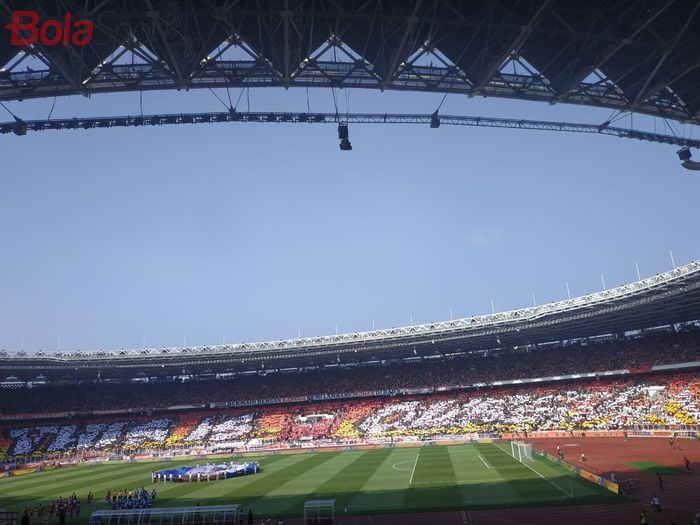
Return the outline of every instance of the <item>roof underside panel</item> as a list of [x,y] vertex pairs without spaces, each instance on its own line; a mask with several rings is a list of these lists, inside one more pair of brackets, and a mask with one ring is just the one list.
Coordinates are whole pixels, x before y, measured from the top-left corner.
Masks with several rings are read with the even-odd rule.
[[684,103],[693,122],[700,122],[700,55],[695,66],[694,64],[694,69],[684,76],[683,81],[673,82],[671,86]]
[[183,11],[179,2],[172,0],[161,2],[147,0],[142,3],[142,8],[149,10],[129,25],[133,30],[133,35],[138,41],[143,43],[166,63],[177,84],[186,86],[208,53],[228,37],[221,21],[217,20],[206,2],[193,2],[193,11]]
[[665,89],[689,64],[697,61],[699,47],[697,29],[700,15],[698,2],[646,2],[635,9],[615,10],[606,14],[607,19],[615,20],[624,37],[619,46],[602,59],[601,68],[613,82],[621,88],[632,107],[637,106]]
[[601,14],[601,4],[592,2],[569,2],[557,9],[550,9],[541,16],[539,23],[523,46],[522,54],[551,84],[558,97],[566,97],[587,77],[597,68],[602,56],[618,46],[623,37],[616,27],[609,24]]
[[[289,0],[283,8],[266,16],[261,14],[259,2],[243,2],[249,9],[239,17],[234,16],[229,28],[231,33],[236,33],[258,53],[269,61],[273,69],[287,82],[305,58],[309,57],[331,34],[331,26],[328,18],[324,15],[326,7],[322,2],[315,2],[313,7],[318,10],[318,17],[312,18],[304,15],[305,2],[301,0]],[[307,18],[312,22],[307,24]]]
[[536,10],[537,2],[521,1],[512,3],[507,9],[497,2],[485,3],[463,2],[460,6],[460,10],[454,9],[441,13],[441,19],[446,20],[455,19],[459,24],[436,25],[432,30],[434,37],[434,45],[444,53],[465,73],[468,80],[475,86],[484,86],[493,76],[501,65],[505,62],[512,47],[516,43],[522,30],[519,24],[530,18],[532,12]]
[[[0,27],[9,22],[13,10],[37,9],[43,19],[61,19],[66,12],[95,21],[94,41],[84,48],[34,45],[24,51],[45,57],[49,65],[42,71],[21,66],[0,71],[0,100],[6,100],[127,91],[229,87],[280,87],[328,86],[444,92],[570,103],[641,112],[700,124],[698,91],[700,63],[700,7],[698,1],[622,0],[583,0],[575,2],[548,0],[487,1],[319,0],[183,0],[23,1],[5,1],[0,10]],[[325,42],[345,44],[362,58],[355,64],[346,57],[324,57],[325,63],[298,74],[310,62],[311,55]],[[145,64],[112,64],[108,59],[119,47],[148,48],[153,55]],[[411,68],[410,57],[419,50],[438,51],[451,63],[433,63]],[[249,55],[234,62],[220,57],[217,48],[224,42],[248,46]],[[0,66],[4,66],[22,49],[9,45],[9,31],[0,31]],[[504,63],[522,59],[534,69],[516,72],[500,71]],[[603,87],[585,80],[597,69],[611,81]]]
[[340,38],[369,62],[384,81],[389,81],[395,73],[399,64],[411,54],[425,40],[427,26],[426,19],[420,15],[431,7],[419,2],[379,2],[364,2],[358,6],[360,17],[349,16],[349,20],[341,25]]

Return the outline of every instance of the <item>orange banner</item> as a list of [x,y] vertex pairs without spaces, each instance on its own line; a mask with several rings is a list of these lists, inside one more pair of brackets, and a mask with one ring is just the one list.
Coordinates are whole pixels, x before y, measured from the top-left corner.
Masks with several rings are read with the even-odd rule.
[[579,474],[581,477],[590,481],[597,484],[600,484],[601,478],[598,476],[594,474],[584,470],[580,470]]

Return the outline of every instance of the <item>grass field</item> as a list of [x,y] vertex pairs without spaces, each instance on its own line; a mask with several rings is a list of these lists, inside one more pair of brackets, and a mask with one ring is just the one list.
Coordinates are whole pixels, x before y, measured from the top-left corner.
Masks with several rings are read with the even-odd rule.
[[659,474],[663,476],[670,475],[684,475],[688,473],[686,471],[667,466],[651,461],[638,461],[636,462],[627,462],[625,464],[637,470],[646,472],[646,473],[655,475]]
[[[242,504],[246,510],[251,507],[259,517],[300,516],[303,512],[303,502],[309,499],[336,499],[336,513],[360,514],[471,509],[505,506],[533,506],[615,502],[622,502],[623,498],[573,475],[562,467],[541,458],[525,465],[518,462],[507,453],[508,443],[378,449],[374,450],[285,454],[259,457],[263,471],[255,475],[226,480],[186,484],[157,484],[156,507],[219,504]],[[66,497],[75,492],[83,502],[89,490],[102,501],[107,490],[129,489],[142,486],[152,488],[150,471],[170,466],[197,463],[191,461],[121,463],[72,467],[0,480],[0,509],[19,510],[24,506],[47,502],[60,496]],[[79,522],[86,522],[92,509],[83,505]],[[100,500],[98,508],[107,508]]]

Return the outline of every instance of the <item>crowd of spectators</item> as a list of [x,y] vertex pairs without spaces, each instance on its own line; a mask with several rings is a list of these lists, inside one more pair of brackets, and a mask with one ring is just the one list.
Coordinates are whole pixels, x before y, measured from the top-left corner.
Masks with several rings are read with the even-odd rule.
[[231,379],[162,384],[83,384],[76,386],[51,386],[28,389],[0,390],[0,412],[7,414],[20,413],[82,411],[112,409],[154,410],[175,405],[221,403],[309,396],[321,397],[339,393],[353,393],[369,391],[385,391],[388,395],[400,389],[469,385],[496,381],[623,369],[642,369],[653,365],[676,363],[700,360],[700,337],[697,332],[683,332],[678,334],[658,333],[638,339],[549,348],[511,350],[450,359],[449,363],[439,360],[432,360],[287,373],[270,373],[266,376],[237,375]]
[[529,386],[517,385],[442,393],[276,405],[243,409],[202,410],[158,416],[138,416],[128,419],[106,419],[102,421],[69,422],[32,426],[24,425],[0,429],[10,447],[3,454],[13,456],[80,450],[127,451],[150,449],[220,447],[248,447],[280,442],[291,444],[317,440],[343,440],[358,438],[516,432],[544,430],[616,430],[641,425],[673,427],[700,424],[700,379],[695,373],[640,376],[634,379],[618,380],[605,379]]
[[[387,403],[360,424],[359,429],[364,435],[416,435],[547,430],[597,429],[602,430],[622,429],[649,422],[648,416],[663,410],[665,397],[659,395],[655,401],[650,387],[661,386],[657,383],[634,384],[630,381],[614,383],[607,381],[587,386],[577,385],[534,387],[522,389],[503,388],[482,393],[467,393],[456,396],[436,396],[432,398]],[[659,424],[673,425],[680,423],[672,417],[665,417]],[[697,398],[684,406],[693,408],[697,412]]]

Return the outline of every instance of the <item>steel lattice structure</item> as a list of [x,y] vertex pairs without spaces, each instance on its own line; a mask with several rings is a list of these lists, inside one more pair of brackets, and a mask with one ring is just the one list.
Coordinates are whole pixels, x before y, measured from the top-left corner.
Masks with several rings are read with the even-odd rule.
[[387,114],[357,113],[345,114],[327,113],[251,112],[207,112],[201,113],[100,117],[81,117],[61,119],[31,120],[0,123],[0,134],[23,134],[29,131],[84,129],[215,123],[287,123],[302,124],[346,123],[371,124],[418,124],[429,125],[435,117],[442,124],[456,126],[484,127],[594,134],[599,134],[686,147],[700,148],[700,139],[669,135],[613,126],[608,123],[600,125],[577,123],[450,115]]
[[235,87],[335,87],[451,93],[588,105],[646,114],[700,124],[700,2],[696,0],[497,0],[261,0],[46,0],[22,1],[0,0],[0,27],[4,27],[15,9],[35,9],[44,18],[61,18],[65,12],[96,21],[94,41],[86,47],[47,47],[38,44],[23,50],[10,46],[8,32],[0,30],[0,101],[69,95],[151,90]]

